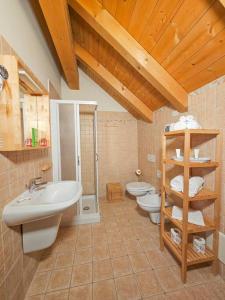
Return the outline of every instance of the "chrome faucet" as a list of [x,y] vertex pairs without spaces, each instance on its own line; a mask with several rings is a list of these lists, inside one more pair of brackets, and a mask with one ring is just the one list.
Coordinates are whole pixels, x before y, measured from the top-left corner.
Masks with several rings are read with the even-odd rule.
[[48,182],[44,182],[40,181],[42,180],[42,177],[38,177],[30,179],[28,184],[26,186],[28,189],[30,193],[34,190],[41,186],[42,185],[44,185]]

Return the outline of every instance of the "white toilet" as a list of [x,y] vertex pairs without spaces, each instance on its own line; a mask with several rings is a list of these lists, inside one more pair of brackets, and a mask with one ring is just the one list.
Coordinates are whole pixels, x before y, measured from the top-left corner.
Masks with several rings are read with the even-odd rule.
[[157,224],[160,223],[160,215],[161,199],[160,195],[155,193],[155,188],[150,183],[142,182],[131,182],[126,185],[127,192],[128,191],[131,195],[136,196],[136,199],[138,204],[141,208],[149,213],[150,218],[152,222]]

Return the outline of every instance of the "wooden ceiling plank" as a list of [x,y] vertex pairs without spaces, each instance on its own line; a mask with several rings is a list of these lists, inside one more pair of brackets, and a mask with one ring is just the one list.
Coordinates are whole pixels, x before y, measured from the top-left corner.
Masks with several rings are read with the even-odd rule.
[[91,55],[83,48],[78,45],[76,45],[75,52],[76,55],[78,60],[79,60],[90,68],[97,75],[102,79],[108,83],[113,89],[115,91],[131,106],[132,106],[135,111],[145,120],[149,122],[153,121],[152,120],[152,111],[140,100],[131,92],[116,78],[103,66]]
[[215,62],[211,65],[206,68],[208,69],[205,69],[196,74],[196,76],[195,77],[188,80],[184,83],[185,89],[189,92],[191,92],[203,86],[204,85],[209,83],[219,78],[225,74],[225,56],[222,57],[222,58]]
[[203,46],[212,39],[221,31],[225,28],[225,10],[221,8],[221,4],[217,1],[215,1],[211,8],[206,12],[193,28],[184,38],[181,43],[178,44],[174,49],[162,63],[162,66],[171,74],[184,62],[197,52]]
[[139,39],[145,27],[149,21],[151,17],[153,11],[158,1],[159,0],[153,0],[149,1],[143,0],[138,0],[135,5],[134,10],[129,23],[128,29],[127,29],[130,34],[137,40]]
[[214,39],[209,42],[203,47],[194,55],[190,58],[178,68],[177,69],[173,74],[174,78],[178,80],[182,85],[187,81],[192,78],[192,79],[196,77],[194,76],[201,71],[202,71],[208,67],[216,61],[217,61],[222,57],[224,56],[225,52],[225,30],[224,30],[218,34]]
[[50,33],[58,55],[61,63],[68,86],[72,89],[79,89],[79,82],[77,66],[76,61],[73,54],[73,40],[68,9],[68,5],[66,0],[57,0],[53,1],[49,0],[39,0],[39,3],[46,21],[48,28]]
[[219,0],[219,1],[225,8],[225,0]]
[[113,16],[115,16],[118,2],[118,0],[103,0],[102,3],[105,9]]
[[131,0],[127,1],[120,1],[118,2],[116,11],[115,16],[116,20],[125,28],[128,28],[130,20],[134,10],[135,5],[137,0]]
[[83,18],[88,22],[90,26],[96,30],[109,44],[117,50],[124,59],[134,67],[137,72],[138,72],[152,85],[179,111],[184,111],[187,109],[188,101],[187,93],[165,69],[137,42],[114,18],[104,9],[98,4],[98,9],[93,9],[93,2],[98,3],[94,1],[91,1],[91,6],[86,0],[69,0],[69,3],[74,10]]
[[138,42],[150,53],[160,38],[163,33],[166,29],[172,18],[181,5],[183,1],[184,0],[159,0],[153,11],[151,18],[145,27]]
[[156,60],[160,63],[164,60],[177,45],[182,42],[182,40],[187,34],[195,25],[209,8],[215,0],[185,0],[180,7],[169,24],[159,40],[153,49],[152,49],[151,53]]

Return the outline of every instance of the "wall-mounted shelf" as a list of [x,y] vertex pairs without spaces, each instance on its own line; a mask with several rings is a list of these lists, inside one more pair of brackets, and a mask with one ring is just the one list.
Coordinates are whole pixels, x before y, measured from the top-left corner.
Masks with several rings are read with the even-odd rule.
[[[221,149],[220,130],[196,130],[183,130],[164,133],[162,143],[162,193],[161,216],[161,224],[160,247],[162,251],[164,248],[164,244],[170,249],[181,263],[181,272],[182,282],[186,281],[187,266],[213,261],[214,272],[218,272],[218,233],[220,221],[220,165]],[[194,168],[201,168],[208,169],[214,168],[215,174],[215,189],[212,191],[204,187],[195,197],[189,197],[189,179]],[[210,139],[216,139],[216,150],[215,161],[211,161],[206,163],[198,163],[189,161],[191,150],[191,145],[193,144],[192,137],[197,137],[201,136],[206,143]],[[209,200],[213,200],[214,208],[214,216],[211,221],[204,216],[205,226],[200,226],[188,223],[188,212],[190,204],[196,201],[207,201]],[[174,191],[168,184],[166,168],[169,164],[170,165],[182,167],[184,176],[184,193]],[[191,239],[191,234],[202,233],[210,232],[213,233],[213,245],[212,250],[206,247],[205,254],[199,254],[194,251],[192,243],[188,243]],[[180,137],[183,136],[184,148],[184,161],[177,161],[167,158],[167,138],[173,138]],[[172,208],[165,206],[166,194],[168,194],[172,197],[175,196],[179,198],[183,207],[183,216],[181,221],[172,218]],[[170,237],[170,233],[166,231],[165,219],[169,220],[173,225],[181,231],[182,237],[181,244],[178,245],[173,242]],[[196,169],[195,174],[200,170]]]

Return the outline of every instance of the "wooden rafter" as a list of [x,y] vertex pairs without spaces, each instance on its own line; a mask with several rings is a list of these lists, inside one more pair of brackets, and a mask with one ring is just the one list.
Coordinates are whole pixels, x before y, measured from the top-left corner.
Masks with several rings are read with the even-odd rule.
[[155,60],[132,36],[103,8],[97,0],[90,1],[82,0],[68,0],[71,7],[93,28],[114,48],[149,82],[179,111],[184,111],[187,109],[188,101],[187,93],[179,83]]
[[78,60],[79,60],[89,68],[99,77],[107,83],[123,100],[123,102],[127,103],[127,105],[131,107],[140,117],[149,122],[153,121],[152,120],[152,111],[138,98],[129,90],[103,66],[91,55],[83,48],[81,46],[77,45],[76,45],[75,49],[75,53],[76,55]]
[[39,3],[46,21],[48,28],[50,33],[58,55],[61,63],[68,86],[72,89],[79,89],[79,82],[77,66],[76,60],[74,56],[73,49],[73,40],[68,9],[68,5],[66,0],[39,0]]
[[225,0],[219,0],[219,1],[225,8]]

